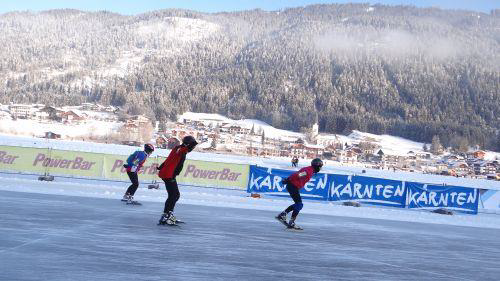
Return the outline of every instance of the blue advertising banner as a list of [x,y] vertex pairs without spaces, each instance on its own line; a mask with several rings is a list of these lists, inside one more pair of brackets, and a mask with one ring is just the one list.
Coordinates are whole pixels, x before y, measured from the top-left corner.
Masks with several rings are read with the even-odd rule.
[[402,181],[393,180],[358,176],[339,175],[329,174],[330,179],[329,181],[332,185],[329,194],[328,200],[333,201],[358,201],[372,204],[404,208],[406,201],[406,189]]
[[454,186],[444,186],[430,185],[412,182],[405,182],[408,190],[408,199],[407,204],[409,209],[410,208],[433,209],[444,208],[451,210],[460,211],[475,214],[478,212],[479,195],[478,189]]
[[[478,189],[454,186],[429,185],[420,183],[360,176],[329,174],[316,174],[301,190],[301,194],[306,198],[343,202],[344,201],[356,201],[370,204],[404,208],[436,209],[441,208],[477,214],[480,197]],[[250,166],[250,171],[247,192],[264,192],[287,193],[285,186],[280,182],[295,171],[254,166]]]
[[[285,186],[280,182],[291,174],[296,171],[276,169],[254,166],[250,166],[250,172],[247,192],[287,192]],[[307,197],[311,197],[320,198],[327,201],[329,185],[328,180],[328,175],[319,173],[314,175],[308,183],[301,190],[301,194]]]

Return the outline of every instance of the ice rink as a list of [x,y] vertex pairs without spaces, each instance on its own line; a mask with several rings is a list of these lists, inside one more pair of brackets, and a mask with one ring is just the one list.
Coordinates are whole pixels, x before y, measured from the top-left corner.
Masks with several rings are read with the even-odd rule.
[[285,230],[274,218],[275,212],[259,210],[179,204],[176,209],[177,216],[187,222],[179,227],[156,226],[164,204],[157,202],[144,202],[144,206],[128,206],[117,200],[24,192],[0,191],[0,280],[260,280],[497,280],[500,275],[500,231],[495,229],[333,216],[302,214],[297,222],[306,229],[302,232]]

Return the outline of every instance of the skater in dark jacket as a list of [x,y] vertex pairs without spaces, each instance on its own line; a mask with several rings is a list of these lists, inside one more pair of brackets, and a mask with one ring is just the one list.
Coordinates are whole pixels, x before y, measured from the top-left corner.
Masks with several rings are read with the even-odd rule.
[[[303,206],[302,201],[300,194],[300,189],[310,180],[312,176],[320,171],[323,165],[322,159],[317,158],[312,160],[311,166],[305,167],[294,173],[287,178],[283,180],[283,183],[286,184],[286,188],[295,203],[291,205],[276,217],[276,218],[288,227],[291,228],[301,228],[295,225],[295,221],[299,213]],[[288,212],[292,212],[292,214],[289,222],[286,221]]]
[[123,197],[122,201],[127,201],[127,203],[133,203],[133,197],[139,185],[138,177],[138,173],[141,168],[148,157],[151,155],[154,150],[154,146],[151,144],[144,144],[144,151],[136,151],[129,156],[126,161],[126,164],[122,165],[126,168],[127,174],[132,184],[128,188],[124,196]]
[[180,197],[180,194],[176,180],[176,176],[179,175],[182,170],[186,155],[188,153],[192,151],[198,143],[196,141],[193,136],[187,136],[182,139],[182,144],[173,148],[166,160],[158,167],[159,172],[159,176],[164,181],[166,189],[168,193],[168,197],[165,203],[164,211],[160,219],[159,224],[167,224],[171,225],[176,224],[177,220],[174,216],[173,212],[176,203]]

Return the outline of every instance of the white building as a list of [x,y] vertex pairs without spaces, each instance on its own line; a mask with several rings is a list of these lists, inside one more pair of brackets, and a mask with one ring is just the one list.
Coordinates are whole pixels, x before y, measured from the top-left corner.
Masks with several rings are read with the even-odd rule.
[[22,118],[26,119],[30,117],[33,111],[33,109],[31,105],[19,104],[13,104],[9,105],[9,110],[13,118]]
[[212,127],[225,125],[226,124],[232,122],[233,120],[218,114],[198,113],[188,112],[183,113],[183,114],[178,116],[178,122],[186,124],[190,124],[194,123],[199,122],[203,123],[205,126],[212,125]]
[[320,134],[316,136],[316,143],[324,147],[341,145],[342,143],[340,139],[335,135],[324,134]]

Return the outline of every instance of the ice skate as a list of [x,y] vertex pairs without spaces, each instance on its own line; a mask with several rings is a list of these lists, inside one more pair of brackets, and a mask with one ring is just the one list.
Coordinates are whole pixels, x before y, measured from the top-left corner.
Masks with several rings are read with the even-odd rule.
[[275,217],[275,218],[286,226],[288,226],[288,224],[286,220],[287,218],[287,213],[285,212],[280,213],[278,216]]
[[287,228],[293,230],[303,230],[303,228],[302,228],[296,224],[294,219],[290,219],[290,220],[287,225]]
[[[123,199],[122,198],[122,201],[125,201],[127,205],[142,205],[141,203],[135,200],[134,199],[132,195],[125,195]],[[123,200],[125,199],[126,197],[126,200]]]
[[120,200],[123,202],[127,202],[129,200],[130,196],[129,194],[124,194],[123,198]]
[[172,212],[167,212],[169,213],[164,213],[161,217],[158,223],[158,225],[176,225],[177,221],[175,217]]

